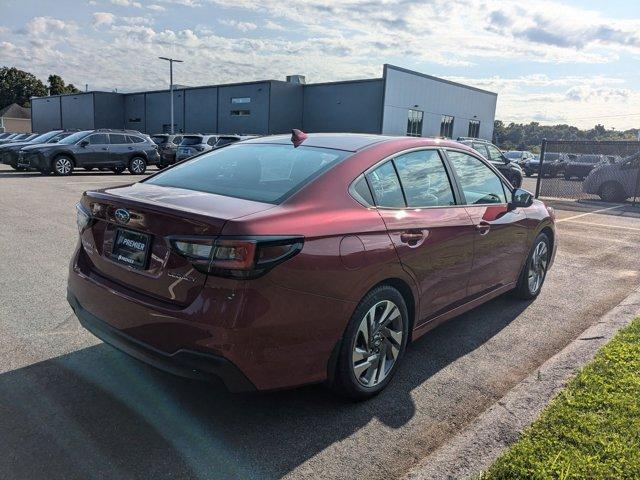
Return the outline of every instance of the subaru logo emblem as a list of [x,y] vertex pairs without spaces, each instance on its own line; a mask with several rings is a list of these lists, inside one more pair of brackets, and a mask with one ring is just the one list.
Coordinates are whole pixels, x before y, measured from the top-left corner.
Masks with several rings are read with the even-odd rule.
[[118,223],[125,224],[129,222],[131,217],[129,211],[125,210],[127,209],[120,208],[116,210],[114,214],[115,218]]

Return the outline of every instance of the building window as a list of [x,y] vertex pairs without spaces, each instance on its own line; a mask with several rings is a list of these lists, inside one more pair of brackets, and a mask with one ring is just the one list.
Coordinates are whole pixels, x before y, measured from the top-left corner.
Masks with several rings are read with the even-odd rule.
[[471,120],[470,122],[469,120],[468,133],[468,137],[474,138],[478,138],[479,136],[480,125],[480,121],[475,120]]
[[250,97],[232,97],[231,99],[231,103],[234,104],[243,104],[250,103],[251,99]]
[[447,138],[452,138],[453,134],[454,120],[454,116],[443,115],[441,121],[440,136]]
[[423,119],[423,111],[408,109],[408,116],[407,131],[406,135],[409,136],[420,137],[422,133]]
[[128,121],[130,123],[139,123],[141,122],[141,118],[137,117],[133,117],[135,118],[129,118]]
[[232,115],[230,116],[249,116],[250,114],[250,110],[231,110],[230,114]]

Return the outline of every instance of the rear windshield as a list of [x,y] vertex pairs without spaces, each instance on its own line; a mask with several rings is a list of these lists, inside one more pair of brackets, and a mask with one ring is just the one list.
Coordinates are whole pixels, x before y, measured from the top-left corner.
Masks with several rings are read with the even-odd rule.
[[270,203],[280,203],[307,182],[316,177],[347,156],[350,152],[323,148],[301,147],[295,148],[291,145],[265,144],[235,144],[197,157],[158,174],[145,181],[150,184],[187,189]]
[[182,141],[180,145],[197,145],[202,143],[203,139],[203,137],[197,136],[185,136]]

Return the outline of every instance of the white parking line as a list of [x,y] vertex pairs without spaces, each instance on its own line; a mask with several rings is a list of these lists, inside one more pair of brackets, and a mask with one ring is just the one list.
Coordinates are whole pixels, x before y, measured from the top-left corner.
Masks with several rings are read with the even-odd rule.
[[574,219],[579,218],[590,215],[619,208],[626,206],[624,205],[618,205],[616,206],[610,207],[593,211],[592,212],[588,212],[573,216],[556,220],[556,223],[573,220]]
[[572,221],[571,222],[571,223],[581,225],[589,226],[593,226],[607,228],[613,228],[629,230],[634,231],[639,231],[640,233],[640,228],[638,228],[623,226],[608,224],[604,224],[588,222]]

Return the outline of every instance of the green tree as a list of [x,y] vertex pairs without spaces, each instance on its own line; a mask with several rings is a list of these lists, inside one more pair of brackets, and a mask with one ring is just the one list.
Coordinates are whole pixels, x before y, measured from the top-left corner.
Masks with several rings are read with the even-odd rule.
[[0,108],[3,108],[13,103],[26,107],[30,106],[30,98],[34,96],[47,96],[47,89],[43,82],[30,73],[18,69],[14,67],[2,67],[0,70]]
[[50,95],[57,95],[73,93],[77,93],[80,91],[72,84],[66,85],[63,79],[59,75],[53,74],[48,76],[49,92]]

